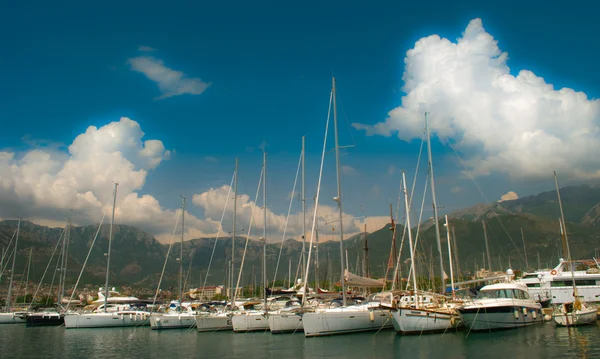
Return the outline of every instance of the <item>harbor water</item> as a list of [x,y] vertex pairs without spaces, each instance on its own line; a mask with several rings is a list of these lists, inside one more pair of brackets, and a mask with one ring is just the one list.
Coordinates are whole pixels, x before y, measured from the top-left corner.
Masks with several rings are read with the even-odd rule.
[[574,328],[556,328],[551,322],[527,328],[487,333],[461,332],[436,335],[410,336],[397,335],[392,331],[386,331],[314,338],[305,338],[303,333],[274,335],[267,333],[234,334],[230,332],[199,333],[195,330],[176,330],[154,331],[148,327],[96,329],[66,329],[62,327],[48,327],[30,328],[17,324],[0,326],[0,358],[157,358],[283,358],[287,359],[302,358],[458,358],[512,359],[555,358],[600,358],[600,329],[598,325]]

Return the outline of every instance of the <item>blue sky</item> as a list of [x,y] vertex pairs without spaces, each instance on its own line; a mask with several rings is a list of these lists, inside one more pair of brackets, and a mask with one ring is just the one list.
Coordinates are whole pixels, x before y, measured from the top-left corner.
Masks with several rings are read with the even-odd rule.
[[[591,100],[598,96],[597,43],[595,36],[599,30],[592,2],[550,6],[545,2],[463,1],[456,3],[437,1],[423,3],[330,1],[297,4],[232,2],[219,4],[138,2],[68,3],[27,2],[13,3],[0,14],[1,45],[0,117],[4,126],[0,134],[0,148],[19,156],[36,147],[64,154],[67,146],[90,126],[102,127],[125,116],[138,122],[147,139],[161,140],[171,157],[150,169],[143,185],[137,192],[155,197],[166,210],[178,207],[179,193],[189,196],[229,183],[235,157],[241,158],[240,188],[253,198],[261,162],[260,144],[266,143],[269,156],[269,207],[278,214],[286,211],[300,148],[300,136],[307,135],[307,187],[314,191],[332,73],[337,77],[339,111],[341,144],[357,146],[346,151],[342,164],[356,169],[344,176],[345,212],[355,215],[386,216],[389,200],[396,202],[400,169],[406,169],[412,177],[420,140],[402,141],[396,136],[367,135],[351,124],[373,125],[385,121],[389,111],[402,105],[404,58],[417,40],[435,34],[454,42],[460,37],[471,20],[481,17],[484,29],[496,39],[502,52],[508,52],[509,73],[516,76],[521,69],[528,69],[556,88],[568,87],[586,93]],[[433,147],[440,203],[450,209],[496,199],[511,189],[523,196],[552,188],[551,167],[545,181],[535,176],[516,178],[499,169],[477,179],[485,199],[465,177],[446,141],[457,140],[451,136],[435,137]],[[170,95],[144,74],[133,69],[131,59],[143,57],[162,62],[164,66],[210,86],[196,94]],[[328,164],[323,197],[328,205],[336,187],[332,161]],[[190,212],[202,218],[202,209],[190,207]],[[562,183],[583,179],[575,175]],[[590,123],[598,124],[595,112]],[[1,216],[8,217],[16,215],[5,211]]]

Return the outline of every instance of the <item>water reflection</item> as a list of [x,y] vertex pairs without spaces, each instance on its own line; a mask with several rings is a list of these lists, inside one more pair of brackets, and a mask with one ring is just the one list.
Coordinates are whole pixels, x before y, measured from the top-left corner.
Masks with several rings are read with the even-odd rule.
[[550,322],[542,325],[521,329],[489,333],[472,333],[466,338],[466,332],[419,336],[400,336],[390,331],[305,339],[303,333],[276,335],[260,333],[234,334],[230,332],[206,333],[183,330],[152,331],[148,328],[126,328],[66,330],[62,327],[42,328],[26,328],[20,325],[0,326],[0,358],[31,358],[48,357],[75,358],[148,358],[152,359],[177,358],[277,358],[293,359],[298,358],[390,358],[398,357],[423,358],[483,358],[487,359],[502,358],[563,358],[567,357],[600,358],[600,344],[597,339],[600,332],[598,325],[578,328],[556,328]]

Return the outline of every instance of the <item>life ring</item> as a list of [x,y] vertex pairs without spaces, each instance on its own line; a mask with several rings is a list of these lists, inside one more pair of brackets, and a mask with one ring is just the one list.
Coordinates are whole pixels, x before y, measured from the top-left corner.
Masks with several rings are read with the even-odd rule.
[[553,270],[549,273],[552,275],[556,275],[557,273],[557,271],[555,270]]

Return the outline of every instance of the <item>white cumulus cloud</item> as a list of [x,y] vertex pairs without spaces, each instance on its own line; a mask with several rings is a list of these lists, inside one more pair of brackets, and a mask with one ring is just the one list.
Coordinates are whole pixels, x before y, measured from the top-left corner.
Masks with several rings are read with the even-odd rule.
[[516,192],[512,191],[510,191],[505,194],[501,196],[500,200],[497,201],[500,202],[515,200],[519,198],[519,197]]
[[[232,216],[234,208],[233,201],[233,193],[228,184],[220,187],[213,188],[193,196],[193,204],[203,209],[207,220],[214,221],[219,221],[229,192],[230,196],[227,206],[226,214],[223,225],[225,232],[230,232],[232,228]],[[264,212],[260,198],[257,205],[248,194],[238,194],[237,203],[236,221],[237,231],[235,235],[246,236],[254,208],[253,229],[251,233],[252,237],[262,236]],[[339,239],[339,220],[337,207],[324,204],[319,204],[317,215],[317,229],[321,231],[319,237],[320,241]],[[268,242],[281,241],[285,226],[287,213],[277,214],[270,210],[267,205],[267,228]],[[300,203],[295,204],[296,210],[292,210],[288,223],[286,238],[292,238],[301,239],[302,231],[302,214],[299,209]],[[363,227],[364,219],[356,218],[352,215],[343,212],[344,238],[349,237],[361,231]],[[306,215],[306,236],[309,240],[314,210],[314,205],[307,202]],[[368,222],[374,226],[384,222],[377,217],[369,217]],[[373,227],[369,230],[375,230],[381,227]]]
[[[53,223],[64,220],[64,215],[71,215],[75,223],[82,224],[97,223],[110,200],[114,181],[119,183],[117,199],[116,218],[118,223],[136,226],[155,234],[168,233],[172,231],[178,211],[163,208],[157,199],[150,195],[139,195],[149,173],[171,154],[160,140],[143,140],[144,134],[136,121],[123,117],[118,121],[112,122],[99,128],[92,126],[74,139],[67,153],[40,149],[32,149],[23,153],[17,153],[5,150],[0,152],[0,200],[4,205],[0,209],[0,218],[13,218],[19,216],[44,224]],[[188,214],[186,221],[190,230],[212,233],[216,225],[210,221],[205,221]]]
[[189,78],[182,72],[171,69],[165,66],[164,61],[148,56],[139,56],[128,60],[132,71],[143,73],[149,79],[156,82],[162,94],[159,99],[180,95],[187,94],[197,95],[203,93],[211,84],[203,81],[199,78]]
[[484,28],[480,19],[474,19],[468,25],[462,37],[454,42],[434,34],[421,39],[406,53],[403,89],[405,93],[400,106],[390,111],[386,120],[375,125],[353,124],[355,128],[365,130],[368,135],[390,136],[394,134],[406,141],[420,137],[424,126],[424,111],[428,112],[431,131],[443,141],[450,142],[461,154],[467,167],[466,173],[478,176],[496,173],[506,173],[513,178],[550,178],[553,170],[581,179],[600,178],[600,156],[589,156],[600,151],[600,101],[590,99],[583,93],[568,88],[556,89],[531,71],[522,70],[515,76],[511,75],[508,65],[508,54],[500,49],[497,42]]

